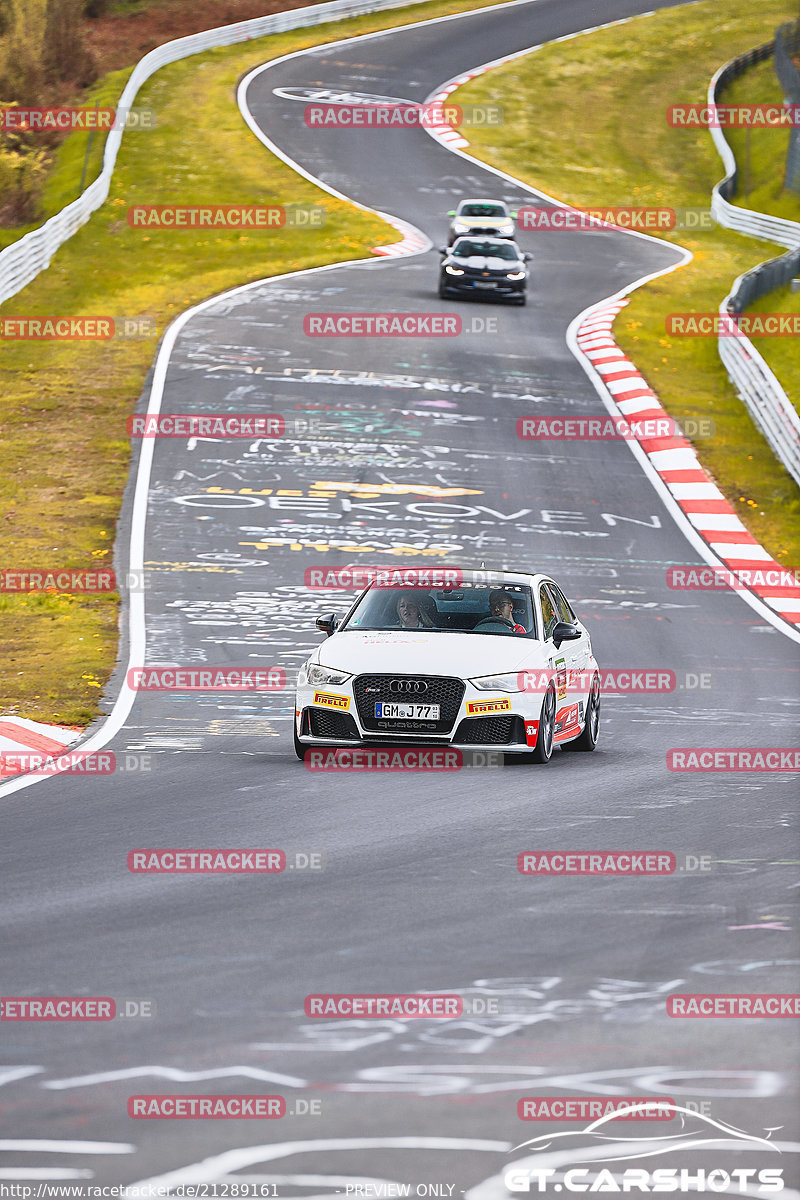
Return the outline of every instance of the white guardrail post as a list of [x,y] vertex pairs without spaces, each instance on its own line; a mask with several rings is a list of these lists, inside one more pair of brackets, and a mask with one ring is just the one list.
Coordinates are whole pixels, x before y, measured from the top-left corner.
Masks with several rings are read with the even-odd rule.
[[[775,454],[800,485],[800,416],[762,356],[745,335],[727,332],[723,329],[718,338],[719,356],[736,390]],[[711,214],[719,224],[748,236],[771,241],[791,249],[800,248],[800,223],[743,208],[730,203],[723,194],[735,180],[737,168],[734,154],[721,129],[710,125],[710,132],[727,174],[712,190]],[[717,71],[710,82],[707,101],[709,106],[716,105],[719,86],[739,73],[743,60],[758,61],[752,53],[732,60]],[[726,317],[740,313],[739,292],[749,272],[738,278],[719,307],[720,315]]]
[[[132,107],[139,89],[161,67],[207,50],[272,34],[406,5],[410,0],[329,0],[323,3],[239,22],[167,42],[146,54],[135,66],[116,107],[124,112]],[[40,226],[0,252],[0,304],[15,295],[49,266],[52,256],[90,217],[105,201],[108,195],[123,129],[114,127],[107,136],[101,173],[76,199]]]

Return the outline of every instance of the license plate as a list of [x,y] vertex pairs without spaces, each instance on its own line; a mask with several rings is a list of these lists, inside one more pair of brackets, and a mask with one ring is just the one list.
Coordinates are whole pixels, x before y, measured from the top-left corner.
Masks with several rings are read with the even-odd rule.
[[413,719],[439,721],[440,717],[440,706],[423,704],[376,702],[375,707],[375,717],[382,719]]
[[483,288],[487,289],[491,288],[495,288],[497,285],[495,281],[475,281],[473,285],[477,288]]

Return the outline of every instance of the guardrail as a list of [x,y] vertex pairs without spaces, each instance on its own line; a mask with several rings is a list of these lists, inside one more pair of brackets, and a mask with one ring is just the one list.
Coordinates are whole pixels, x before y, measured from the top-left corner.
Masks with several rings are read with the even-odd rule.
[[[711,125],[710,131],[726,172],[725,178],[712,189],[711,213],[719,224],[743,234],[789,247],[790,253],[763,263],[739,277],[720,306],[720,315],[741,312],[755,299],[792,278],[800,269],[800,223],[744,208],[730,202],[736,190],[738,172],[734,154],[721,129]],[[718,338],[718,353],[733,385],[776,456],[800,485],[800,420],[797,411],[764,359],[745,335],[722,334]],[[730,61],[715,73],[708,88],[708,106],[717,105],[721,89],[752,66],[770,57],[775,47],[774,41],[760,46]]]
[[[786,97],[796,105],[800,105],[800,71],[793,60],[800,50],[800,18],[796,21],[785,23],[776,29],[774,57],[774,69]],[[784,184],[788,189],[800,193],[800,128],[793,126],[790,132],[790,143],[787,155]]]
[[[774,452],[796,481],[800,484],[800,416],[762,356],[749,339],[742,335],[720,335],[718,341],[720,358],[744,403]],[[765,262],[739,277],[720,307],[721,315],[741,313],[757,298],[778,287],[784,285],[800,273],[800,247],[776,259]]]
[[[119,100],[118,109],[127,110],[132,106],[140,88],[161,67],[207,50],[272,34],[406,5],[410,0],[328,0],[323,3],[239,22],[167,42],[149,52],[136,64]],[[54,253],[87,222],[92,214],[104,203],[109,193],[114,168],[123,132],[121,128],[111,130],[107,136],[101,173],[76,199],[43,224],[0,252],[0,304],[15,295],[48,266]]]

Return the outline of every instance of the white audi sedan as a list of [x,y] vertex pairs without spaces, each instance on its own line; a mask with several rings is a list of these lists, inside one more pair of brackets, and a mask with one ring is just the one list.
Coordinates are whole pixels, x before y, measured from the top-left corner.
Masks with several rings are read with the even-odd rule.
[[328,636],[298,672],[293,743],[301,760],[311,747],[395,746],[475,748],[490,747],[512,753],[527,753],[540,764],[550,761],[555,747],[593,751],[598,739],[600,699],[599,671],[588,634],[560,588],[550,577],[537,573],[451,570],[445,583],[429,583],[437,569],[403,573],[401,584],[374,578],[341,619],[333,612],[317,619],[316,626]]

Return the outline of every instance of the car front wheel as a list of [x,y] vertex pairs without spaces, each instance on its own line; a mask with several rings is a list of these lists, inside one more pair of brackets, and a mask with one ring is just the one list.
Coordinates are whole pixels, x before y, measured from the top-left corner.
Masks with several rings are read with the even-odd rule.
[[554,688],[550,687],[545,694],[540,715],[537,740],[532,757],[535,762],[543,764],[549,762],[553,754],[556,701]]
[[304,761],[306,751],[308,748],[301,743],[299,739],[295,727],[293,730],[295,753],[300,761]]
[[579,737],[565,745],[562,749],[587,752],[593,751],[596,747],[599,735],[600,703],[600,691],[599,676],[595,674],[588,698],[585,724],[582,732]]

